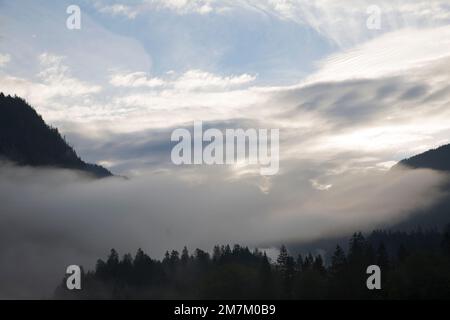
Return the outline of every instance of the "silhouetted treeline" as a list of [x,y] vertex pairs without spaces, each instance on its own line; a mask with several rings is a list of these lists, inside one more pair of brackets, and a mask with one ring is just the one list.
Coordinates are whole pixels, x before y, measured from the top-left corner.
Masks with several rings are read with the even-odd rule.
[[[139,248],[134,257],[127,253],[121,258],[113,248],[106,260],[98,260],[95,270],[83,274],[81,291],[70,291],[66,289],[65,278],[55,294],[57,298],[70,299],[434,299],[450,299],[450,224],[443,232],[433,231],[426,232],[418,231],[408,233],[379,231],[372,233],[370,242],[360,233],[355,233],[350,240],[346,252],[338,245],[328,258],[329,262],[325,264],[323,256],[310,254],[291,256],[285,246],[281,247],[276,261],[271,261],[264,252],[239,246],[215,246],[211,254],[197,248],[191,255],[185,246],[181,253],[175,251],[167,252],[162,261],[152,259]],[[381,268],[382,290],[368,290],[366,284],[367,277],[366,268],[374,263]]]
[[4,158],[13,162],[19,165],[55,167],[85,171],[97,177],[105,177],[113,175],[108,170],[98,165],[86,163],[80,159],[72,147],[68,145],[57,129],[47,125],[42,118],[25,100],[19,97],[6,96],[0,92],[0,159]]

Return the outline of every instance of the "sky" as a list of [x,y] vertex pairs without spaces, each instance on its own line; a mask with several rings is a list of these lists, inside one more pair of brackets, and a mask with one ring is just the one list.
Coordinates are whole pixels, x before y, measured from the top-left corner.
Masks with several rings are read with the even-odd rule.
[[[65,172],[8,167],[0,172],[0,189],[6,201],[0,227],[9,230],[2,235],[9,259],[43,265],[44,256],[55,254],[58,264],[49,269],[54,278],[57,267],[75,260],[91,263],[113,246],[133,252],[140,246],[159,258],[165,251],[185,245],[207,249],[218,243],[234,242],[267,248],[285,241],[303,241],[370,228],[404,219],[407,211],[425,207],[441,196],[442,174],[425,170],[401,175],[389,173],[389,168],[399,160],[449,142],[450,132],[450,4],[444,0],[411,1],[253,0],[218,1],[214,0],[52,1],[0,1],[0,91],[24,97],[50,124],[57,127],[83,159],[101,164],[130,180],[115,179],[93,183]],[[260,176],[258,168],[237,166],[175,166],[170,159],[170,133],[177,128],[189,128],[198,120],[214,128],[275,128],[280,130],[280,170],[276,176]],[[81,10],[81,30],[71,30],[66,27],[67,6],[77,4]],[[0,292],[0,296],[20,295],[37,289],[24,279],[24,285]],[[10,261],[3,277],[8,280],[16,269]],[[18,248],[35,252],[23,258],[16,255]],[[16,193],[26,194],[26,203],[14,197]],[[373,29],[373,17],[379,18],[377,28]],[[57,245],[51,239],[61,239]]]
[[[119,174],[132,175],[147,169],[170,167],[168,136],[174,128],[192,126],[194,119],[212,123],[217,127],[232,126],[279,128],[282,132],[281,158],[288,160],[307,158],[326,161],[345,153],[357,151],[348,162],[361,162],[364,167],[385,167],[405,157],[448,142],[447,105],[449,99],[447,81],[450,50],[450,5],[445,1],[348,1],[344,4],[336,1],[243,0],[233,1],[198,0],[82,1],[77,3],[81,10],[81,30],[71,30],[66,27],[67,9],[74,1],[22,1],[0,1],[0,78],[3,91],[25,97],[48,122],[60,129],[83,158],[102,164]],[[373,5],[379,10],[379,29],[368,28],[368,21],[373,15]]]

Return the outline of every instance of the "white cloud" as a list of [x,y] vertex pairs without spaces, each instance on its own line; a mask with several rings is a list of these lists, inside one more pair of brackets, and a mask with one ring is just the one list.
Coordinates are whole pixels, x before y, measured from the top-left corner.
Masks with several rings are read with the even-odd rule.
[[[201,117],[204,121],[224,120],[232,118],[239,112],[242,117],[251,116],[250,107],[263,102],[267,95],[247,88],[257,77],[247,74],[223,76],[200,70],[189,70],[181,74],[169,72],[162,78],[150,77],[146,72],[116,72],[110,75],[109,85],[100,86],[83,81],[72,76],[70,68],[64,63],[65,57],[43,52],[38,58],[40,68],[35,80],[6,75],[0,76],[3,85],[2,90],[6,93],[19,95],[25,98],[43,114],[48,121],[65,121],[69,118],[79,124],[101,121],[104,129],[122,132],[141,130],[151,127],[168,127],[182,124]],[[101,93],[107,97],[106,101],[97,94]],[[122,119],[119,126],[114,122]]]
[[377,163],[376,166],[381,168],[387,171],[388,170],[389,170],[399,162],[395,161],[384,161],[386,162]]
[[192,90],[196,89],[205,90],[210,90],[217,89],[221,90],[228,89],[236,87],[247,84],[254,81],[257,77],[247,74],[243,74],[236,76],[229,76],[223,77],[207,72],[200,70],[189,70],[179,77],[174,83],[174,87],[178,89],[187,90]]
[[118,15],[122,15],[130,19],[134,19],[138,15],[139,11],[127,5],[123,4],[113,4],[115,5],[111,5],[99,6],[98,8],[100,12],[110,14],[114,16]]
[[201,14],[205,14],[213,11],[212,5],[215,5],[216,0],[167,0],[165,1],[161,0],[151,0],[146,2],[154,4],[160,8],[167,8],[176,11],[181,14],[190,13],[188,12],[193,12]]
[[193,69],[195,70],[189,70],[178,76],[173,72],[168,72],[166,75],[170,77],[169,79],[153,78],[149,77],[145,72],[119,73],[113,74],[110,79],[110,83],[114,86],[136,88],[143,87],[154,88],[163,86],[172,88],[178,90],[189,91],[196,90],[207,91],[232,89],[238,87],[251,83],[256,79],[256,76],[246,74],[227,76],[221,76],[209,72]]
[[[158,91],[131,93],[115,96],[112,102],[114,106],[124,108],[131,108],[123,114],[118,114],[121,118],[125,116],[128,120],[122,123],[120,127],[116,127],[115,130],[127,131],[132,130],[150,128],[165,128],[173,126],[180,126],[198,119],[205,121],[212,121],[229,120],[237,117],[248,118],[255,118],[253,106],[262,106],[267,98],[267,94],[262,94],[257,91],[249,89],[225,90],[213,90],[207,91],[191,90],[172,88],[168,88],[164,90]],[[261,108],[259,115],[265,114],[265,111]]]
[[323,184],[319,183],[316,179],[310,179],[310,181],[313,187],[318,190],[320,191],[324,191],[329,190],[332,186],[332,184]]
[[[151,78],[145,72],[115,73],[110,77],[110,83],[114,86],[124,88],[121,92],[112,96],[110,100],[113,107],[109,109],[112,115],[116,114],[121,117],[127,113],[127,122],[115,130],[133,130],[151,127],[168,127],[181,124],[201,118],[205,121],[224,120],[235,117],[237,110],[242,117],[251,116],[251,106],[262,103],[268,95],[248,87],[257,77],[245,73],[237,75],[220,75],[195,69],[179,74],[172,72],[168,72],[161,78]],[[117,113],[122,109],[125,113]]]
[[165,84],[165,81],[159,78],[148,78],[145,72],[135,72],[131,73],[121,73],[113,74],[110,80],[110,84],[114,86],[121,87],[135,87],[133,88],[142,87],[147,87],[152,88],[162,86]]

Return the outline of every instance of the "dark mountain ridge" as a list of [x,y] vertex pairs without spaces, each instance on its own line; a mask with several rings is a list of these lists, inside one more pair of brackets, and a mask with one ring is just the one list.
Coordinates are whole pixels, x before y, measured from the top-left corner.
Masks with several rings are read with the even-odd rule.
[[17,164],[36,167],[51,167],[78,170],[89,174],[98,178],[102,178],[112,176],[111,172],[101,166],[84,162],[60,134],[58,129],[48,126],[39,114],[23,99],[19,97],[6,96],[0,92],[0,158],[4,158]]
[[398,163],[395,167],[404,166],[415,169],[418,168],[430,169],[442,171],[450,171],[450,143],[439,147],[435,149],[432,149],[422,153],[403,160]]

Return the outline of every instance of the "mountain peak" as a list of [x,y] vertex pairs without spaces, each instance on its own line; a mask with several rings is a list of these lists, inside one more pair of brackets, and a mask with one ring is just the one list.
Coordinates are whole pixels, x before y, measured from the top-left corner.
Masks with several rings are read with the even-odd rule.
[[90,164],[81,160],[73,148],[68,145],[57,129],[47,125],[40,115],[23,99],[19,97],[6,96],[0,92],[0,156],[9,160],[19,165],[25,165],[39,167],[52,167],[79,170],[99,178],[112,176],[112,173],[103,167],[95,164]]

